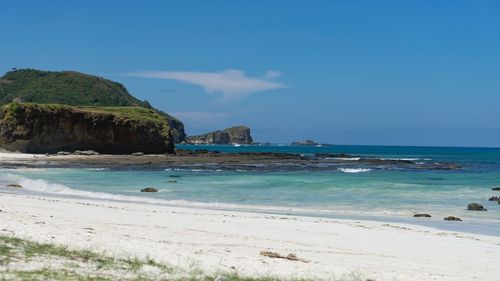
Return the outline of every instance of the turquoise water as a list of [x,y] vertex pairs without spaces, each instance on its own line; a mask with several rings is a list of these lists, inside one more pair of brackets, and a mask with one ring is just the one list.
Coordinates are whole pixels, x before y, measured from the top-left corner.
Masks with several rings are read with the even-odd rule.
[[[200,168],[194,169],[171,168],[166,166],[145,170],[111,170],[100,167],[92,167],[77,169],[54,168],[38,169],[25,168],[0,170],[0,184],[17,181],[27,188],[23,192],[49,193],[64,196],[78,196],[99,198],[109,200],[139,201],[154,204],[183,204],[228,209],[244,209],[291,212],[295,211],[355,215],[381,216],[386,215],[408,217],[417,212],[429,213],[439,218],[450,215],[481,221],[500,222],[500,204],[488,201],[489,197],[500,194],[490,189],[500,185],[500,149],[474,148],[381,147],[356,146],[314,147],[266,146],[179,146],[185,149],[208,149],[228,152],[259,151],[285,152],[302,154],[327,153],[345,153],[357,156],[369,156],[392,159],[401,158],[417,161],[438,161],[460,163],[464,169],[448,171],[391,169],[358,169],[344,170],[340,167],[334,170],[322,171],[226,171]],[[488,208],[487,212],[465,211],[466,205],[473,202],[479,203]],[[141,193],[139,189],[151,186],[159,189],[159,193]]]

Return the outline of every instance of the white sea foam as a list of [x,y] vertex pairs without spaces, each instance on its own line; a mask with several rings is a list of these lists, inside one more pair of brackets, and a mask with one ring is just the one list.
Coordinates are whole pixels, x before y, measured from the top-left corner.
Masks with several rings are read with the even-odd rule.
[[[205,202],[190,201],[181,199],[175,199],[171,200],[167,199],[146,197],[130,195],[124,195],[73,189],[63,184],[53,183],[40,179],[30,179],[14,174],[5,174],[0,176],[0,186],[10,183],[16,183],[21,185],[23,188],[15,191],[20,192],[32,192],[43,195],[44,194],[48,195],[63,196],[92,199],[96,200],[117,201],[121,202],[140,203],[177,206],[187,206],[205,208],[228,209],[246,209],[248,208],[257,210],[261,209],[292,210],[287,208],[256,206],[245,206],[233,203]],[[172,191],[164,189],[160,189],[158,192],[163,192],[167,193]]]
[[428,158],[381,158],[381,160],[390,160],[407,161],[416,161],[420,160],[429,161],[433,159]]
[[339,170],[345,173],[359,173],[371,171],[373,169],[363,168],[339,168]]
[[[17,191],[22,192],[34,192],[40,194],[86,198],[98,200],[120,201],[124,202],[139,203],[160,204],[183,205],[198,205],[194,202],[183,200],[176,200],[158,199],[138,196],[114,194],[73,189],[63,184],[53,183],[40,179],[31,179],[13,174],[0,175],[0,184],[17,183],[21,185],[23,188]],[[170,190],[163,190],[163,189],[158,192],[170,192]]]
[[334,157],[332,158],[328,157],[324,159],[329,160],[334,160],[351,161],[358,161],[362,158],[360,157]]

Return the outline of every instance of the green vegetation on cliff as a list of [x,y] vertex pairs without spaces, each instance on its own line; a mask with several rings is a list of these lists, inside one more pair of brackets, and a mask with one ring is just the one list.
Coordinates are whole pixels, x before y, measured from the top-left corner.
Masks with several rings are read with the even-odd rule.
[[98,106],[138,106],[149,107],[148,103],[139,100],[129,94],[127,90],[122,84],[99,77],[76,72],[65,71],[61,72],[43,71],[31,69],[22,69],[8,72],[0,78],[0,103],[4,104],[10,102],[15,98],[21,98],[26,101],[38,103],[53,103],[73,105]]
[[0,116],[4,116],[5,118],[16,117],[16,115],[21,109],[26,110],[42,110],[46,112],[56,112],[64,109],[69,110],[79,110],[91,114],[93,113],[98,114],[112,114],[117,119],[144,122],[151,122],[164,127],[168,130],[168,124],[163,116],[154,110],[152,109],[140,107],[105,107],[83,106],[71,106],[59,104],[48,104],[26,103],[21,103],[13,102],[0,107]]
[[[179,120],[161,111],[154,108],[146,101],[142,101],[130,95],[125,87],[119,83],[99,77],[72,71],[64,71],[60,72],[50,71],[43,71],[32,69],[21,69],[8,72],[0,78],[0,105],[9,103],[16,99],[28,102],[44,104],[60,104],[76,106],[97,107],[109,108],[101,110],[113,111],[110,107],[138,107],[147,110],[154,110],[159,116],[163,116],[163,119],[167,119],[173,138],[175,142],[181,142],[185,139],[184,126]],[[121,108],[121,114],[139,112],[141,109],[132,109],[128,112]]]

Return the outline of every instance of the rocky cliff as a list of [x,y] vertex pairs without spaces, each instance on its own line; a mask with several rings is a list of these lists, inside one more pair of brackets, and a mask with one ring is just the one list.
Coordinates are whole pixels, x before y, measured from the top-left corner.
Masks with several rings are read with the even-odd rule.
[[168,124],[164,117],[152,109],[140,107],[75,107],[64,105],[20,103],[11,103],[0,107],[0,147],[13,151],[18,151],[28,153],[54,153],[59,151],[92,150],[102,153],[123,154],[136,152],[153,153],[166,153],[173,152],[174,145]]
[[166,118],[170,126],[172,137],[175,142],[179,143],[185,140],[186,136],[183,123],[174,117],[154,108],[146,101],[142,101],[132,96],[122,84],[106,79],[100,77],[72,71],[44,71],[33,69],[20,69],[8,72],[0,78],[0,105],[9,103],[14,100],[46,104],[62,104],[75,106],[128,107],[141,107],[155,110],[159,114]]
[[186,141],[187,143],[192,144],[252,144],[253,140],[250,133],[250,128],[243,126],[238,126],[219,131],[210,132],[205,134],[194,136],[189,136]]

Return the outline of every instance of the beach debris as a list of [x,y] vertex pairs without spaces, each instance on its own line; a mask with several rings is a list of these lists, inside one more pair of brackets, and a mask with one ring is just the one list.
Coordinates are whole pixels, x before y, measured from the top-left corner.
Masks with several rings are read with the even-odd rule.
[[6,187],[13,188],[21,188],[23,187],[19,184],[7,184]]
[[462,221],[460,218],[452,216],[447,216],[449,217],[445,217],[444,220],[449,221]]
[[136,152],[129,155],[133,156],[142,156],[145,154],[142,152]]
[[499,201],[500,199],[500,197],[496,196],[493,196],[489,198],[488,201]]
[[429,218],[432,216],[428,214],[416,214],[412,217],[422,217]]
[[300,261],[305,263],[309,263],[309,261],[304,259],[299,258],[294,254],[291,253],[286,256],[280,254],[276,252],[268,251],[262,251],[261,250],[260,255],[265,256],[270,258],[274,258],[285,259],[292,261]]
[[472,203],[468,205],[467,210],[474,211],[486,211],[488,210],[484,208],[481,204],[476,203]]
[[99,155],[99,153],[95,151],[91,150],[87,150],[83,151],[79,150],[77,150],[72,153],[75,155],[81,155],[88,156],[95,155]]
[[157,192],[159,191],[155,188],[151,187],[149,187],[141,189],[141,192]]
[[491,189],[494,191],[500,191],[500,187],[495,187]]

